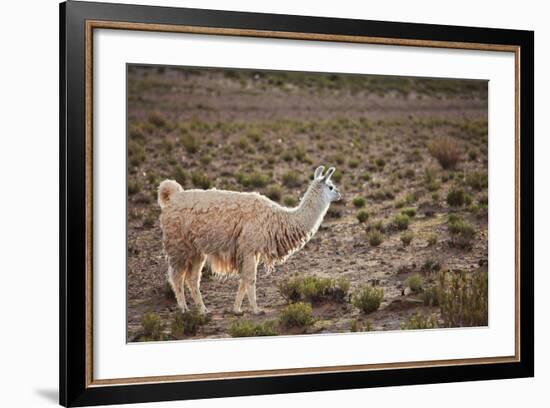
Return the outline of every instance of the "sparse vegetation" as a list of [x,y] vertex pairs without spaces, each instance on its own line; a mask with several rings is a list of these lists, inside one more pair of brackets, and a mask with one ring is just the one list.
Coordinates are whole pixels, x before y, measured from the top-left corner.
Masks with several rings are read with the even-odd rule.
[[453,273],[444,271],[439,274],[438,283],[438,300],[441,310],[441,315],[445,327],[476,326],[486,326],[488,322],[488,275],[486,271],[481,271],[468,274],[464,271],[459,273]]
[[280,323],[284,326],[289,327],[306,327],[310,325],[314,322],[311,304],[300,302],[296,303],[292,303],[285,307],[281,313],[279,319]]
[[419,313],[415,313],[405,320],[407,321],[402,322],[400,326],[402,330],[407,330],[430,329],[437,328],[438,324],[436,316],[432,314],[433,315],[426,316]]
[[421,275],[417,273],[416,273],[407,278],[406,282],[405,280],[405,284],[411,291],[411,292],[416,294],[422,292],[424,283],[424,281]]
[[142,341],[161,340],[163,339],[162,331],[163,327],[161,319],[159,315],[153,312],[147,312],[142,316],[141,323],[143,335],[141,339]]
[[449,221],[448,229],[451,234],[451,241],[452,245],[461,248],[467,248],[471,246],[472,241],[475,236],[475,230],[473,226],[467,222],[460,218],[457,218]]
[[414,233],[412,231],[408,231],[408,232],[403,233],[400,238],[404,246],[409,246],[411,243],[414,237]]
[[183,313],[177,312],[172,323],[171,330],[172,335],[177,338],[180,338],[186,335],[196,335],[200,328],[202,326],[206,324],[210,321],[210,316],[202,314],[197,311],[194,310]]
[[352,297],[352,304],[366,314],[374,312],[378,309],[383,299],[384,295],[384,291],[382,288],[378,288],[369,286],[365,286],[354,293]]
[[365,206],[366,202],[364,198],[360,197],[355,197],[352,201],[353,205],[357,208],[360,208]]
[[378,230],[377,229],[373,229],[367,233],[367,239],[370,245],[375,247],[380,245],[384,240],[384,234]]
[[429,144],[429,150],[433,157],[435,157],[440,164],[444,169],[454,169],[458,163],[460,159],[460,149],[457,142],[453,139],[448,137],[444,137],[433,141]]
[[278,334],[277,329],[277,321],[272,320],[268,320],[261,323],[256,323],[252,321],[239,319],[235,321],[229,325],[228,332],[231,337],[247,337],[270,336],[274,336]]
[[357,220],[361,223],[363,223],[367,221],[369,217],[369,212],[366,210],[361,210],[357,212],[356,216]]
[[398,230],[406,230],[408,227],[410,222],[410,218],[408,215],[404,214],[400,214],[396,216],[395,215],[393,222],[395,226]]
[[278,290],[282,297],[288,302],[305,301],[315,303],[326,301],[343,302],[347,297],[350,285],[348,280],[342,277],[337,279],[325,278],[314,276],[298,276],[282,281],[278,285]]
[[[486,284],[474,281],[487,265],[488,160],[487,83],[482,81],[445,80],[357,75],[325,74],[163,67],[128,66],[127,223],[128,340],[138,341],[274,335],[423,328],[481,325],[487,322]],[[268,316],[250,314],[245,300],[245,319],[226,312],[233,304],[236,282],[222,283],[206,263],[202,273],[203,298],[214,318],[201,325],[199,316],[180,314],[172,289],[166,291],[158,279],[166,268],[162,251],[157,190],[161,180],[174,179],[186,190],[211,187],[236,191],[256,191],[285,206],[297,206],[317,165],[338,168],[332,179],[342,193],[342,200],[331,204],[315,236],[269,278],[263,266],[258,266],[258,305],[265,308]],[[302,303],[312,308],[311,320],[306,326],[286,325],[278,317],[286,304]],[[365,316],[356,298],[365,286],[384,291],[374,312]],[[152,312],[160,326],[146,334],[142,323],[144,312]],[[446,284],[440,284],[441,269],[466,267],[464,284],[460,272],[447,272]],[[408,277],[419,276],[422,283],[416,293],[409,289]],[[380,109],[368,110],[370,94],[375,96]],[[413,112],[419,100],[422,104],[422,113]],[[196,306],[187,290],[187,305]],[[227,111],[236,97],[239,103]]]

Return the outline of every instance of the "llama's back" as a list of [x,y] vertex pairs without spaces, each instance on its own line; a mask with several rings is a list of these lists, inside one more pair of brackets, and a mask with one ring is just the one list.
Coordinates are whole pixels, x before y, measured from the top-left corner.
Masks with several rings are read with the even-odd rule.
[[261,195],[254,193],[243,193],[220,190],[181,190],[173,192],[162,207],[161,224],[164,234],[165,249],[168,255],[172,257],[182,256],[182,250],[188,256],[195,254],[208,255],[214,268],[222,272],[228,272],[234,270],[240,256],[256,252],[261,247],[261,243],[264,238],[260,226],[266,222],[270,215],[282,208]]

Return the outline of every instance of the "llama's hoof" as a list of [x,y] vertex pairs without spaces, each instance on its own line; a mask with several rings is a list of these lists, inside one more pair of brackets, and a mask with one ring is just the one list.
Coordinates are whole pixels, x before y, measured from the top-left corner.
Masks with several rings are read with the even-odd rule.
[[260,315],[264,315],[266,314],[265,310],[261,309],[256,309],[258,310],[252,311],[253,315],[259,316]]
[[208,309],[204,308],[202,309],[200,309],[199,312],[201,315],[206,315],[204,316],[211,315],[211,313]]
[[235,310],[235,309],[231,312],[236,316],[242,316],[244,314],[242,310]]

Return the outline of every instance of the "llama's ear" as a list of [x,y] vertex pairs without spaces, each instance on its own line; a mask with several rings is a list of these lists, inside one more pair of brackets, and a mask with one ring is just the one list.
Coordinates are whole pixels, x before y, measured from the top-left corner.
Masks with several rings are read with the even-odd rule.
[[314,179],[318,179],[322,177],[322,172],[323,172],[325,168],[324,166],[320,166],[315,170],[314,175]]
[[332,175],[335,171],[335,168],[333,167],[331,167],[323,177],[323,179],[325,182],[329,181]]

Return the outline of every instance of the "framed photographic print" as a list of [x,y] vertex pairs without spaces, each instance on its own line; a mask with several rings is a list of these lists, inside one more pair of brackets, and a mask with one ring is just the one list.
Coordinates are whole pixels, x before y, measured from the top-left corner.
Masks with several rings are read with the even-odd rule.
[[523,31],[67,1],[60,6],[60,127],[61,239],[60,266],[60,404],[78,406],[521,377],[534,376],[533,317],[533,254],[534,186],[533,153],[534,33]]

